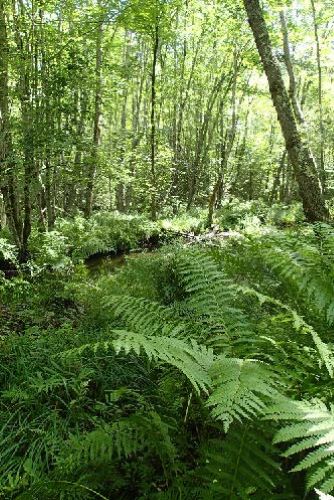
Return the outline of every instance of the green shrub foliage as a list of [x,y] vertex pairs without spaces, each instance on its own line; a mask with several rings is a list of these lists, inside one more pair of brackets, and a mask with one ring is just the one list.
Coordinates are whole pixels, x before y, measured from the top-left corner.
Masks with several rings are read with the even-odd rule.
[[[0,495],[6,499],[142,499],[146,498],[175,499],[287,499],[312,498],[334,492],[333,352],[332,340],[333,306],[333,230],[329,225],[299,226],[297,233],[265,227],[255,233],[202,245],[176,244],[151,254],[129,257],[127,265],[114,272],[89,273],[74,261],[107,247],[115,236],[115,227],[106,236],[105,229],[111,220],[102,214],[91,221],[60,222],[56,232],[45,235],[33,265],[11,281],[4,280],[2,309],[6,324],[1,326],[0,471]],[[84,235],[88,227],[106,237],[106,246],[95,244]],[[143,227],[136,220],[135,241],[143,236]],[[118,234],[135,222],[127,220],[117,228]],[[130,248],[135,240],[126,243]]]

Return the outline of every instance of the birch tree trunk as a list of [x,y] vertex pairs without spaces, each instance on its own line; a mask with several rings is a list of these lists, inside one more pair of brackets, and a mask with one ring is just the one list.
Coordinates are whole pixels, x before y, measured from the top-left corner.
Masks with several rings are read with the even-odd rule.
[[302,200],[305,216],[308,221],[326,220],[328,217],[328,211],[325,205],[324,199],[315,162],[309,147],[302,138],[298,128],[288,93],[285,87],[281,71],[273,52],[271,43],[267,28],[260,5],[259,0],[243,0],[255,41],[267,78],[272,99],[274,104],[285,141],[287,151],[292,168],[298,184],[300,196]]

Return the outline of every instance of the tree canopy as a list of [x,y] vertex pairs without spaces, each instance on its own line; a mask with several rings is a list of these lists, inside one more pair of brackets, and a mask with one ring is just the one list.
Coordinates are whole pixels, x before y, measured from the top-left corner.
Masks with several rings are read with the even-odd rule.
[[0,0],[0,498],[46,500],[133,499],[198,500],[330,499],[334,493],[333,344],[334,302],[334,173],[333,52],[334,2],[327,0]]

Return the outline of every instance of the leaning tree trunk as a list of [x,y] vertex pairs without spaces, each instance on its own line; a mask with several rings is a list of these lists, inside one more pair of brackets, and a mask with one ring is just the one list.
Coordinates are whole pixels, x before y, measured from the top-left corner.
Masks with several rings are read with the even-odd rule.
[[296,122],[292,106],[287,92],[279,65],[273,53],[272,47],[267,28],[260,5],[259,0],[243,0],[258,51],[268,80],[271,96],[274,104],[285,141],[286,147],[291,165],[298,184],[300,196],[302,200],[305,215],[308,221],[324,220],[328,218],[328,211],[326,208],[316,166],[315,161],[307,144],[303,141]]

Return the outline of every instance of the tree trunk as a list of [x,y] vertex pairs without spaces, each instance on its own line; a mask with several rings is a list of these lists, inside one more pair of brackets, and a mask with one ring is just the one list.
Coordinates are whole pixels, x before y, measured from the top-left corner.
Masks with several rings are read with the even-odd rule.
[[151,187],[152,191],[151,196],[151,216],[152,220],[156,220],[157,215],[156,196],[156,185],[157,181],[156,176],[156,117],[155,119],[156,111],[156,74],[158,54],[159,44],[159,27],[157,24],[155,28],[155,33],[153,49],[152,73],[151,78],[151,139],[150,137],[151,145]]
[[316,13],[315,4],[314,0],[311,0],[312,13],[313,19],[315,40],[316,42],[316,52],[318,75],[318,93],[319,115],[320,141],[320,179],[322,184],[322,188],[325,193],[326,190],[326,175],[324,161],[324,127],[323,114],[322,91],[322,78],[321,55],[321,50],[320,43],[318,26]]
[[23,167],[24,171],[23,190],[23,221],[22,238],[20,250],[20,261],[25,262],[28,258],[28,242],[32,227],[32,211],[33,201],[32,199],[35,194],[32,189],[33,183],[38,177],[38,173],[36,169],[34,144],[35,138],[35,119],[33,94],[35,90],[36,82],[35,68],[34,63],[35,55],[34,51],[36,48],[33,42],[35,35],[35,26],[32,15],[31,31],[27,32],[22,29],[25,20],[24,16],[26,15],[24,4],[14,2],[12,4],[16,44],[20,63],[19,70],[18,89],[21,112],[21,133],[23,149]]
[[203,31],[196,45],[194,56],[192,60],[191,68],[188,80],[187,79],[185,90],[183,85],[187,53],[187,45],[186,40],[184,41],[181,70],[181,85],[179,101],[179,105],[176,104],[177,112],[175,118],[175,138],[173,148],[174,152],[174,156],[172,161],[174,170],[173,173],[170,188],[167,197],[172,199],[173,214],[176,215],[178,208],[176,197],[178,192],[179,173],[182,149],[181,138],[183,127],[185,109],[190,95],[191,85],[194,77],[195,69],[197,64],[201,40],[202,41]]
[[188,192],[187,209],[188,211],[192,206],[197,192],[199,172],[203,160],[203,152],[205,151],[206,147],[209,125],[213,109],[219,94],[228,75],[230,78],[225,89],[222,99],[223,101],[225,99],[229,91],[233,81],[233,76],[232,69],[227,76],[224,68],[220,76],[216,77],[213,87],[208,99],[206,110],[203,117],[196,144],[194,159],[192,163],[192,170],[190,175]]
[[1,190],[3,197],[6,213],[14,239],[19,248],[22,244],[22,227],[19,216],[19,201],[15,181],[12,140],[11,128],[10,123],[8,77],[8,44],[6,23],[4,1],[0,0],[0,94],[0,164]]
[[223,114],[224,106],[224,101],[222,98],[220,105],[221,122],[220,123],[220,167],[214,187],[209,200],[207,224],[209,228],[213,222],[213,216],[218,196],[223,190],[224,179],[230,156],[231,155],[235,139],[237,122],[236,105],[236,95],[238,71],[238,54],[235,48],[234,54],[232,91],[231,100],[232,116],[230,125],[225,134],[224,131],[224,118]]
[[304,122],[304,118],[302,112],[301,107],[298,101],[297,94],[297,89],[296,82],[290,51],[290,47],[288,33],[285,18],[283,11],[280,11],[280,17],[281,27],[283,36],[283,40],[284,58],[289,78],[289,94],[290,98],[293,108],[296,120],[300,124]]
[[84,213],[85,217],[90,217],[93,205],[93,199],[94,183],[96,174],[98,158],[98,150],[100,145],[101,135],[101,128],[100,123],[102,112],[102,48],[103,26],[103,21],[101,20],[98,25],[96,45],[95,76],[95,103],[94,114],[93,137],[93,151],[89,163],[85,199],[85,206]]
[[305,216],[308,221],[327,220],[329,215],[325,204],[316,166],[314,159],[307,144],[304,143],[298,130],[293,110],[283,79],[279,65],[273,53],[272,47],[267,28],[260,5],[259,0],[243,0],[258,51],[268,80],[271,96],[274,104],[285,141],[286,147],[291,165],[298,184],[300,196],[302,200]]

